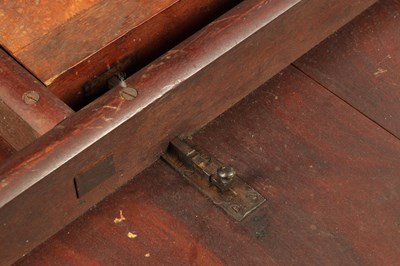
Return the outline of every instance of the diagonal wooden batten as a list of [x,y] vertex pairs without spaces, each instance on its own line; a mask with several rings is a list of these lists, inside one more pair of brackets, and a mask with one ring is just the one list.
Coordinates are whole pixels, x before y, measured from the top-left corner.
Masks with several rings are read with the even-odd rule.
[[[0,123],[0,137],[4,143],[3,147],[10,146],[12,152],[7,152],[4,156],[3,160],[15,151],[19,151],[47,132],[74,112],[69,107],[55,96],[42,84],[17,62],[4,51],[0,47],[0,112],[1,116]],[[7,147],[3,151],[10,151]]]
[[[72,114],[73,112],[68,106],[55,96],[42,84],[17,62],[4,51],[5,50],[0,49],[0,100],[6,105],[39,135],[42,135],[51,130],[56,125]],[[38,98],[36,103],[27,104],[24,99],[29,92],[35,92]]]

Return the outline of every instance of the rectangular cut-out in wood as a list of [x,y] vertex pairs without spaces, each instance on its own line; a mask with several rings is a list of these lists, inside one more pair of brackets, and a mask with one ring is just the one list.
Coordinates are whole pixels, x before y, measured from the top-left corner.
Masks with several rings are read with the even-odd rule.
[[100,161],[95,163],[95,165],[86,170],[79,174],[74,178],[74,181],[77,197],[80,198],[93,189],[101,183],[107,179],[113,176],[116,172],[112,155],[110,155]]

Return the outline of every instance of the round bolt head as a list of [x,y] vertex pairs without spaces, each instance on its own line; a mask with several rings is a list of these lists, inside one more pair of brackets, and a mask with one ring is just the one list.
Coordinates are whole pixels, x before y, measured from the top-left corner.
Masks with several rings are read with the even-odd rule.
[[236,176],[236,172],[232,167],[228,166],[222,166],[217,169],[217,174],[219,178],[220,178],[222,182],[228,182],[232,180]]
[[23,94],[22,98],[25,103],[29,105],[33,105],[37,103],[40,99],[40,96],[38,92],[34,91],[28,91]]
[[120,95],[123,99],[128,100],[133,100],[137,97],[138,93],[136,89],[129,87],[125,87],[120,91]]

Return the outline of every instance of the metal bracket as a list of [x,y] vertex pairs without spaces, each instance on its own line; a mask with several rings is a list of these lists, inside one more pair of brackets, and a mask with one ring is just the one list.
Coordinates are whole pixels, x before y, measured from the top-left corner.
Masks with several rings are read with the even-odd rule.
[[161,156],[168,164],[187,179],[191,183],[197,187],[200,191],[211,199],[214,203],[222,208],[231,216],[238,221],[242,220],[251,212],[265,202],[265,198],[237,176],[235,171],[231,166],[226,166],[208,154],[200,148],[189,145],[186,141],[176,138],[171,142],[167,152]]

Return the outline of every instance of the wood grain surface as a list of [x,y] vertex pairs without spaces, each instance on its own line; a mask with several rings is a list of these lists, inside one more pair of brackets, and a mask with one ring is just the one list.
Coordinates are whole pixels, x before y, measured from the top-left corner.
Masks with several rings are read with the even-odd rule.
[[[90,264],[103,265],[160,265],[374,265],[396,265],[400,259],[400,237],[399,232],[400,210],[400,180],[398,176],[400,164],[400,141],[347,104],[296,69],[290,67],[213,122],[194,136],[193,140],[224,162],[234,166],[241,177],[267,198],[267,202],[243,221],[237,223],[227,215],[165,164],[159,161],[135,178],[132,182],[104,201],[20,261],[17,265],[86,265]],[[114,218],[121,218],[120,211],[125,219],[118,222]]]
[[4,160],[10,157],[16,150],[3,138],[5,137],[0,136],[0,163]]
[[32,1],[20,0],[6,0],[0,2],[0,44],[6,47],[8,51],[15,53],[26,46],[36,41],[67,22],[75,16],[102,2],[101,0],[36,0]]
[[[56,125],[72,114],[73,112],[68,106],[54,95],[42,84],[17,62],[3,50],[0,47],[0,100],[31,128],[35,132],[39,135],[43,135],[50,130]],[[34,92],[37,96],[37,103],[28,104],[23,100],[29,92]],[[11,128],[13,120],[9,117],[11,124]]]
[[0,136],[16,150],[20,150],[35,140],[40,135],[25,121],[0,99]]
[[[148,66],[126,80],[127,86],[137,89],[138,95],[134,100],[128,101],[121,97],[121,87],[116,87],[57,126],[47,134],[0,166],[0,175],[3,179],[0,188],[0,241],[6,240],[8,245],[0,250],[1,263],[10,263],[45,240],[155,161],[171,139],[183,133],[197,130],[244,97],[286,66],[370,5],[376,1],[338,1],[304,0],[280,1],[246,0]],[[82,197],[77,199],[73,180],[105,158],[113,157],[114,174]]]
[[38,1],[33,4],[23,1],[7,1],[0,5],[0,22],[4,21],[5,26],[0,28],[0,43],[52,91],[63,100],[74,107],[82,107],[83,102],[87,102],[94,95],[99,95],[107,89],[107,80],[118,71],[131,72],[138,69],[153,60],[239,2],[239,0],[197,0],[193,1],[161,0],[157,1],[129,0],[105,1],[107,0],[79,1],[62,0],[60,1]]
[[[17,51],[11,51],[15,56],[41,80],[47,85],[51,84],[54,79],[68,69],[102,48],[115,39],[116,39],[177,2],[177,0],[145,1],[141,0],[136,0],[132,1],[128,0],[108,1],[103,0],[86,11],[63,24],[55,30],[50,32],[37,41],[32,43]],[[37,11],[39,14],[42,8],[38,8]]]
[[295,63],[297,67],[328,88],[337,95],[395,135],[400,138],[400,121],[399,117],[400,107],[400,65],[399,61],[400,55],[400,0],[385,0],[379,2],[336,34],[311,51]]
[[[112,40],[90,54],[89,46],[99,46],[97,38],[104,37],[95,35],[88,37],[81,32],[73,33],[80,36],[85,36],[85,43],[81,43],[79,38],[73,38],[65,32],[54,39],[50,38],[35,46],[33,51],[24,51],[23,57],[29,58],[33,55],[46,58],[50,55],[54,57],[51,62],[47,59],[42,62],[32,62],[34,70],[55,94],[76,109],[80,108],[109,89],[106,82],[118,72],[123,72],[128,76],[146,65],[209,23],[239,2],[239,0],[182,0],[175,3],[169,7],[149,17],[137,25],[133,25],[125,21],[123,30]],[[109,1],[113,8],[104,10],[108,14],[101,17],[105,25],[115,23],[113,16],[119,16],[117,21],[125,19],[119,11],[120,8],[133,8],[132,5],[135,1]],[[55,73],[48,73],[47,64],[59,65],[60,76],[53,77]],[[81,21],[71,22],[67,26],[73,29],[80,28]],[[59,47],[56,42],[64,42],[64,39],[69,39],[69,47]],[[85,23],[97,25],[92,16],[85,17]],[[75,52],[77,46],[82,47],[82,54]],[[136,1],[145,3],[144,6],[150,3],[149,1]],[[159,1],[154,1],[153,5],[158,5]],[[52,80],[44,81],[51,76]],[[135,9],[130,16],[134,16]],[[53,48],[49,51],[48,46]]]

